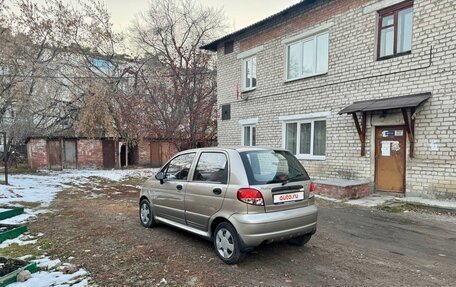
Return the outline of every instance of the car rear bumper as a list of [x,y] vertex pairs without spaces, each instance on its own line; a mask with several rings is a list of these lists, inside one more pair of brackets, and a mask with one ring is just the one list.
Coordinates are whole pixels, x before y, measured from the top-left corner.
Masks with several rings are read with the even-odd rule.
[[236,229],[246,248],[247,247],[254,247],[259,245],[264,242],[268,242],[279,241],[291,238],[310,233],[314,233],[316,231],[317,223],[317,208],[314,204],[310,206],[282,211],[254,214],[233,214],[229,219]]

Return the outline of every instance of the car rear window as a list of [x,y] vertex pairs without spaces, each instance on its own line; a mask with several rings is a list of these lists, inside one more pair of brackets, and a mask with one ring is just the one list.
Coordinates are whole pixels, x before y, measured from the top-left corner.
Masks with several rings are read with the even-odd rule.
[[253,151],[239,152],[245,168],[250,185],[259,185],[276,183],[309,180],[309,177],[306,171],[299,161],[293,155],[287,151],[277,150],[257,150]]

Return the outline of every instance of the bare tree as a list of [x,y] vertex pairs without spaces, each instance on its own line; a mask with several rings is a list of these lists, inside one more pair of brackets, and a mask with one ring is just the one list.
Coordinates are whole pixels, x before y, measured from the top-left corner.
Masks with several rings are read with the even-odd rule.
[[136,20],[131,30],[133,42],[141,54],[144,55],[139,73],[138,93],[144,96],[140,106],[142,107],[141,125],[147,129],[143,131],[145,135],[176,141],[179,148],[195,147],[199,144],[216,139],[216,78],[213,55],[199,49],[201,45],[221,33],[225,28],[224,13],[220,10],[204,7],[190,0],[157,0],[150,3],[149,9]]
[[[77,9],[58,0],[49,0],[43,5],[39,5],[29,0],[18,0],[13,3],[15,7],[7,7],[0,2],[0,89],[0,127],[9,130],[10,138],[20,142],[30,135],[65,134],[91,136],[122,136],[123,126],[120,120],[116,94],[120,94],[120,84],[124,75],[125,62],[119,53],[123,48],[123,36],[113,32],[109,14],[103,2],[93,0],[79,3],[81,8]],[[109,108],[96,110],[92,105],[102,103]]]
[[216,134],[216,79],[213,56],[198,48],[223,30],[224,17],[221,11],[198,5],[189,0],[153,1],[147,13],[138,18],[132,29],[132,39],[139,55],[133,58],[120,54],[126,50],[123,34],[113,32],[110,16],[103,2],[96,0],[81,1],[78,9],[60,0],[48,0],[44,5],[38,5],[32,0],[15,0],[8,6],[0,0],[0,128],[9,131],[10,139],[18,143],[32,135],[73,135],[95,137],[104,136],[121,137],[133,144],[143,137],[161,138],[175,141],[180,149],[190,147],[215,139]]

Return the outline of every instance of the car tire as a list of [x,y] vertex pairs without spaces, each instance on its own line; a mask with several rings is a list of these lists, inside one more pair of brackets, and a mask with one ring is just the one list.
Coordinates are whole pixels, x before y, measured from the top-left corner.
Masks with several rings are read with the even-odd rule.
[[213,242],[215,251],[219,258],[225,263],[230,265],[239,263],[245,257],[245,253],[241,251],[240,245],[240,241],[236,230],[229,222],[223,222],[218,224],[215,230],[213,237]]
[[140,201],[139,215],[140,221],[143,226],[147,228],[151,228],[157,225],[153,215],[151,206],[149,200],[145,199],[144,199]]
[[309,242],[312,236],[312,234],[308,234],[294,238],[288,240],[288,242],[290,245],[301,246],[305,245],[308,241]]

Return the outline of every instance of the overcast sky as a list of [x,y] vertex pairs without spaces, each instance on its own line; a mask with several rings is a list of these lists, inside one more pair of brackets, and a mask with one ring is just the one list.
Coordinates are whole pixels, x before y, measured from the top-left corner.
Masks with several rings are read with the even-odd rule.
[[[290,6],[300,1],[298,0],[194,0],[209,6],[222,7],[224,10],[228,18],[231,30],[237,30],[249,25]],[[130,22],[139,12],[144,11],[147,7],[149,0],[105,0],[108,8],[112,16],[113,23],[117,29],[124,29],[128,28]],[[34,0],[39,3],[43,3],[47,0]],[[76,2],[73,0],[66,0],[69,2]]]

